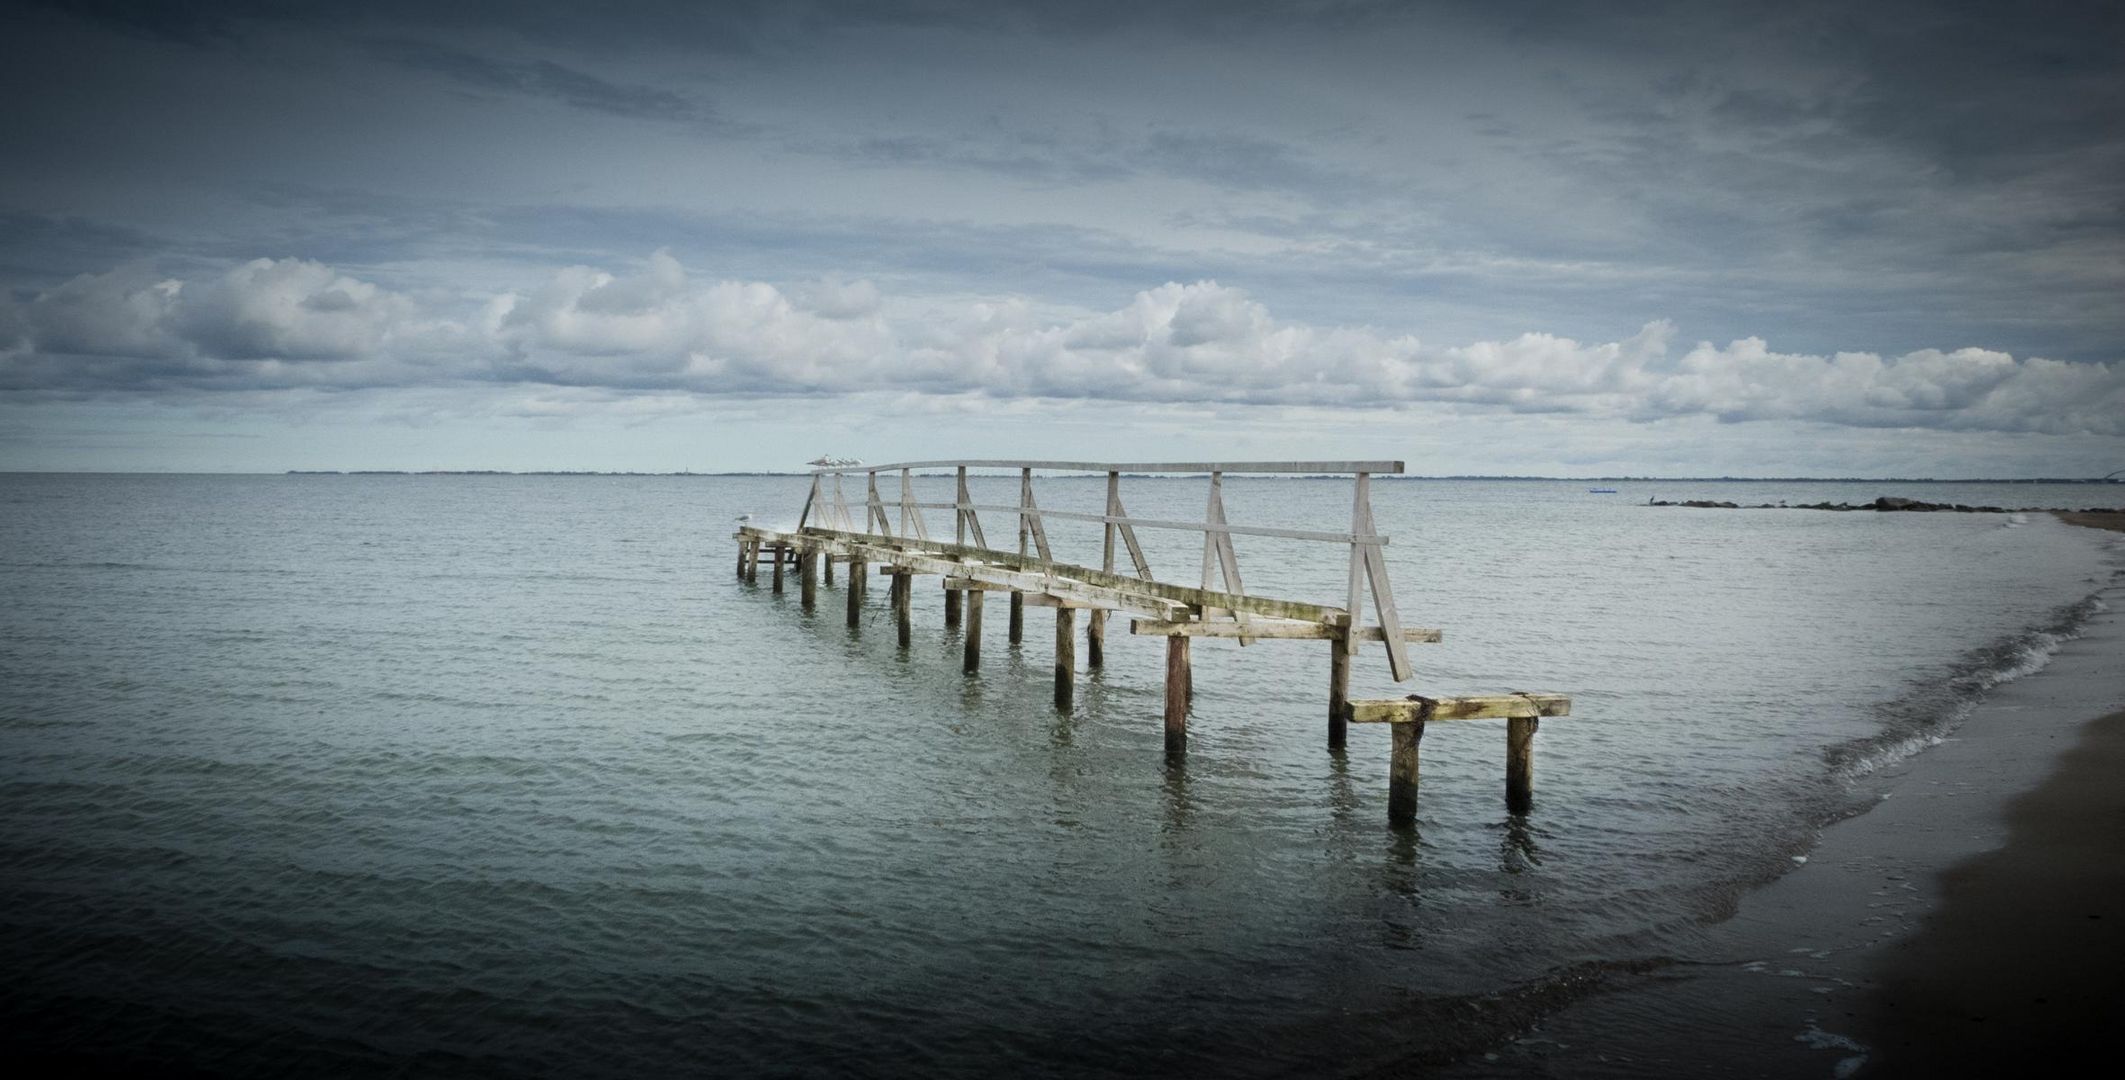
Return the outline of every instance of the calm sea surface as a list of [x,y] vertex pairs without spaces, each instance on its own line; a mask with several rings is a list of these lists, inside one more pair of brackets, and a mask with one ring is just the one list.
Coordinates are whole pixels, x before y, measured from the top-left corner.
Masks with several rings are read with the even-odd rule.
[[[1990,683],[2034,668],[2086,612],[2112,538],[2043,517],[1654,509],[1647,498],[1814,502],[1901,496],[2044,507],[2120,503],[2116,489],[2019,485],[1655,484],[1380,482],[1373,498],[1405,623],[1445,629],[1445,644],[1414,647],[1418,678],[1393,685],[1377,646],[1355,668],[1354,697],[1531,689],[1570,693],[1575,715],[1542,726],[1535,812],[1516,819],[1502,805],[1503,724],[1436,725],[1426,739],[1419,827],[1386,825],[1387,731],[1356,727],[1344,755],[1325,750],[1326,644],[1199,642],[1188,759],[1169,768],[1160,749],[1162,642],[1116,632],[1068,715],[1051,705],[1052,615],[1029,608],[1025,645],[1006,647],[1002,600],[991,602],[984,671],[965,678],[933,584],[917,592],[914,647],[898,649],[882,587],[852,632],[834,587],[816,611],[733,578],[732,519],[788,524],[807,488],[803,478],[14,476],[0,478],[0,1014],[21,1054],[163,1061],[219,1073],[662,1075],[1299,1073],[1477,1048],[1610,965],[1661,957],[1804,849],[1820,825],[1864,800],[1869,767],[1922,746]],[[1225,486],[1233,521],[1337,530],[1349,522],[1349,482],[1238,478]],[[1250,591],[1340,604],[1345,562],[1332,546],[1237,537]],[[1132,514],[1199,519],[1203,480],[1126,480]],[[1166,580],[1194,580],[1200,538],[1150,534],[1150,561]],[[1044,507],[1097,511],[1102,480],[1042,480]],[[1095,528],[1056,524],[1057,556],[1097,563]],[[1011,501],[1016,478],[980,480],[979,501]]]

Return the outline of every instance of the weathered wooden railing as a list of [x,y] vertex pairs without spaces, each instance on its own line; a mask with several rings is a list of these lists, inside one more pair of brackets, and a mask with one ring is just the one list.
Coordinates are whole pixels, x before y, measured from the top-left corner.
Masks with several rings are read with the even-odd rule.
[[[761,553],[772,555],[774,591],[781,592],[785,562],[796,560],[806,609],[815,606],[817,579],[832,585],[835,561],[848,565],[847,623],[858,627],[870,564],[892,578],[891,599],[902,647],[910,643],[912,578],[920,574],[943,578],[946,626],[964,625],[965,671],[978,671],[985,592],[1009,593],[1009,642],[1021,643],[1026,604],[1056,609],[1055,701],[1064,710],[1074,705],[1077,609],[1088,609],[1087,666],[1102,667],[1108,613],[1132,614],[1131,633],[1167,638],[1165,729],[1168,755],[1184,754],[1192,689],[1191,640],[1203,636],[1236,638],[1242,646],[1264,640],[1325,640],[1331,643],[1328,740],[1332,748],[1346,744],[1348,722],[1391,722],[1396,732],[1389,816],[1399,822],[1414,818],[1417,742],[1428,719],[1508,717],[1508,804],[1523,813],[1531,796],[1533,715],[1527,702],[1540,701],[1541,715],[1565,715],[1569,703],[1555,695],[1353,703],[1348,696],[1351,659],[1367,640],[1384,643],[1391,677],[1400,682],[1412,674],[1408,643],[1440,641],[1440,631],[1402,627],[1381,550],[1390,539],[1377,531],[1370,504],[1370,475],[1403,471],[1396,461],[1112,463],[998,460],[954,460],[818,468],[794,533],[747,526],[738,530],[740,578],[755,581]],[[1354,479],[1349,531],[1306,530],[1232,523],[1225,512],[1222,477],[1226,474],[1348,475]],[[1244,587],[1234,535],[1341,544],[1349,551],[1345,607],[1253,595]],[[1133,474],[1208,474],[1207,502],[1201,522],[1130,516],[1122,501],[1122,479]],[[1139,528],[1203,534],[1199,587],[1157,580],[1137,535]],[[1035,496],[1035,472],[1106,474],[1104,513],[1043,509]],[[1095,568],[1056,559],[1044,523],[1050,519],[1101,525],[1101,567]],[[968,484],[969,470],[1017,470],[1020,494],[1016,505],[975,503]],[[952,502],[920,501],[913,490],[916,470],[951,469],[956,491]],[[1010,516],[1016,522],[1016,551],[990,548],[980,519],[982,513]],[[923,510],[952,512],[952,540],[933,538]],[[864,475],[860,521],[843,478]],[[879,474],[899,474],[897,497],[889,502],[879,490]],[[1366,624],[1364,603],[1369,596],[1376,621]],[[1130,560],[1129,573],[1116,569],[1121,552]]]

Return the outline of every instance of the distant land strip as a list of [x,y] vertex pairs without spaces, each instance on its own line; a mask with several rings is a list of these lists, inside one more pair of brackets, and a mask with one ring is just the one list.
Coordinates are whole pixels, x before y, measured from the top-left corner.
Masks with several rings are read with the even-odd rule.
[[2125,508],[2088,507],[2080,509],[2051,507],[2002,507],[1998,506],[1936,503],[1897,497],[1881,496],[1869,503],[1766,503],[1748,506],[1731,501],[1699,500],[1672,501],[1648,500],[1648,506],[1717,509],[1786,509],[1838,511],[1984,513],[1993,514],[2016,513],[2052,513],[2071,524],[2125,531]]
[[[1601,476],[1579,477],[1463,474],[1440,475],[1384,474],[1374,476],[1375,481],[1557,482],[1564,483],[1733,483],[1936,484],[2072,484],[2125,486],[2125,481],[2103,478],[2073,477],[1997,478],[1740,477],[1728,476]],[[432,469],[289,469],[283,475],[300,476],[373,475],[436,476],[686,476],[709,477],[757,476],[810,476],[810,471],[759,470],[711,471]],[[1290,479],[1345,478],[1295,474],[1262,479]],[[950,477],[953,473],[916,470],[914,476]],[[1851,509],[1874,509],[1873,504],[1864,504]],[[1657,505],[1696,505],[1692,503],[1661,503]]]

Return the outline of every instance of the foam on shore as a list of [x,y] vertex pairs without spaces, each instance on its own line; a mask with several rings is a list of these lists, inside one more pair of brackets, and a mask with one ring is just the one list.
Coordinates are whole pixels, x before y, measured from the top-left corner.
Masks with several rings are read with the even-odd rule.
[[[1871,809],[1831,825],[1792,872],[1744,896],[1733,919],[1704,928],[1676,961],[1643,975],[1625,977],[1553,1015],[1507,1046],[1448,1071],[1450,1076],[1889,1076],[1987,1046],[2009,1050],[2052,1037],[2031,1025],[2041,1011],[1995,1009],[1989,1019],[1973,1022],[1971,1002],[2022,992],[1988,957],[2020,956],[2032,971],[2070,960],[2082,935],[2064,934],[2016,886],[2012,875],[2075,873],[2043,853],[2073,850],[2072,835],[2088,817],[2125,817],[2125,788],[2065,779],[2069,751],[2086,743],[2115,757],[2125,726],[2114,714],[2125,708],[2125,568],[2053,623],[2003,643],[1962,667],[1931,708],[1913,707],[1914,725],[1849,747],[1842,767],[1873,793]],[[1957,908],[1956,882],[1990,880],[1994,887],[1976,890]],[[2110,544],[2125,564],[2125,540]],[[2100,1007],[2115,1005],[2107,986]],[[2077,888],[2068,905],[2091,894]]]

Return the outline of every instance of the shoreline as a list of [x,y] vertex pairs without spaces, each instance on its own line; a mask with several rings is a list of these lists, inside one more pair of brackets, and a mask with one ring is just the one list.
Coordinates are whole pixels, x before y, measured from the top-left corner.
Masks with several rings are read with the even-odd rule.
[[[2125,786],[2114,783],[2125,750],[2125,572],[2117,569],[2094,591],[2107,604],[2035,674],[1994,687],[1940,743],[1885,769],[1866,785],[1878,795],[1867,810],[1828,825],[1795,869],[1742,895],[1732,917],[1685,933],[1669,964],[1640,975],[1620,976],[1492,1052],[1440,1071],[1454,1077],[1595,1076],[1869,1077],[1940,1074],[1942,1064],[2024,1062],[2067,1041],[2093,1041],[2123,996],[2111,971],[2125,914],[2117,909],[2122,871],[2104,863],[2125,833]],[[2125,531],[2125,515],[2102,515],[2098,524],[2059,514],[2066,524]]]

